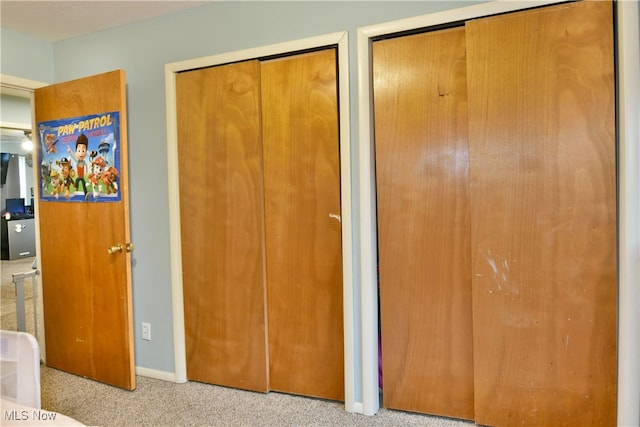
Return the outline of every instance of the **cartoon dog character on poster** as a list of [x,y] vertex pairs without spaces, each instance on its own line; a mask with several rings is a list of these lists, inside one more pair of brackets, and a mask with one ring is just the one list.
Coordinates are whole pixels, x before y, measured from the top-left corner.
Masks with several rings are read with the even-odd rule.
[[103,171],[106,166],[106,162],[102,156],[99,156],[92,159],[91,164],[91,172],[88,177],[92,187],[93,198],[96,199],[99,197],[101,184],[101,179]]
[[61,160],[56,162],[61,168],[62,182],[62,186],[64,193],[65,198],[70,198],[71,188],[74,182],[74,178],[75,174],[72,168],[70,161],[65,156]]
[[112,166],[108,166],[102,173],[102,181],[105,186],[105,192],[108,194],[117,193],[118,188],[117,181],[119,173],[117,169]]
[[58,198],[63,189],[62,182],[60,178],[60,176],[57,170],[52,170],[50,173],[50,180],[52,188],[51,189],[51,194]]
[[53,154],[57,153],[56,144],[58,143],[58,139],[55,139],[55,135],[53,134],[47,134],[45,137],[46,152],[52,154]]
[[42,190],[44,194],[48,188],[49,184],[51,184],[51,173],[52,171],[51,162],[46,163],[48,162],[43,161],[41,165],[40,173],[42,185]]

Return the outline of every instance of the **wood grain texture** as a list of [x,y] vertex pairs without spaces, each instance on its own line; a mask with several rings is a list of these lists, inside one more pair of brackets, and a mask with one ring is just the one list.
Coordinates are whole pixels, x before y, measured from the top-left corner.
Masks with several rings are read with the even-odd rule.
[[374,42],[373,51],[376,169],[380,272],[380,292],[384,407],[473,420],[473,383],[468,172],[466,66],[464,27]]
[[579,2],[467,22],[472,242],[475,396],[476,423],[490,425],[560,425],[591,426],[616,424],[616,326],[617,310],[616,259],[616,194],[612,8],[611,2]]
[[340,204],[340,184],[336,61],[335,48],[262,62],[261,66],[263,103],[262,108],[264,155],[265,209],[269,339],[270,383],[273,390],[337,400],[344,400],[344,362]]
[[127,389],[135,388],[134,354],[132,316],[131,255],[127,253],[109,255],[106,249],[114,244],[130,242],[127,143],[127,120],[124,71],[115,71],[35,90],[35,113],[36,123],[115,111],[120,113],[120,139],[121,167],[119,178],[122,201],[111,203],[75,203],[48,201],[39,202],[40,241],[47,365],[62,370]]
[[180,200],[185,327],[188,379],[262,392],[268,391],[265,306],[264,227],[260,111],[259,62],[248,61],[182,73],[176,78],[180,183]]

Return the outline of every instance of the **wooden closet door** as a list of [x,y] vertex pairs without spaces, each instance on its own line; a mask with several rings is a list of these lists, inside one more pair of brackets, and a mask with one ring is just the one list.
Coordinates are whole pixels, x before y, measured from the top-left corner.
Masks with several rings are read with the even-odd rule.
[[340,184],[336,63],[335,48],[262,62],[261,66],[263,103],[262,108],[264,164],[269,353],[271,390],[338,400],[344,400],[344,364],[340,200]]
[[249,61],[181,73],[176,76],[182,253],[187,370],[188,379],[251,390],[268,391],[265,309],[264,224],[260,115],[259,61]]
[[384,407],[473,420],[473,380],[468,187],[467,103],[464,27],[373,42],[373,76],[380,283],[383,383]]
[[476,422],[484,425],[595,426],[616,424],[616,326],[617,308],[616,259],[616,188],[612,4],[608,2],[578,2],[472,21],[467,24],[467,43],[472,241],[475,397]]

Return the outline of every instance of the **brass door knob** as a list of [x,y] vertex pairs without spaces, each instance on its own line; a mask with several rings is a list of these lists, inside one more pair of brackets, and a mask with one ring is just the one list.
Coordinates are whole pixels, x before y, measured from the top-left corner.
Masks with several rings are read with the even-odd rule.
[[109,254],[114,254],[122,251],[123,248],[121,244],[117,244],[108,248],[107,250]]
[[125,246],[126,251],[128,252],[132,252],[134,249],[135,245],[132,243],[127,243]]

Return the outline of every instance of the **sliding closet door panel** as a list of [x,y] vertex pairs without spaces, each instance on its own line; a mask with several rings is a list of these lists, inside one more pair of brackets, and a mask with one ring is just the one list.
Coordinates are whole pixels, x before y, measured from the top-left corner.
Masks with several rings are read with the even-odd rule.
[[472,239],[475,399],[476,422],[485,425],[616,425],[616,195],[612,7],[610,2],[580,2],[472,21],[467,24],[467,51],[469,102],[470,179]]
[[268,390],[265,309],[264,235],[259,64],[256,60],[181,73],[176,78],[177,99],[183,281],[187,362],[187,377],[193,380],[258,391]]
[[464,27],[373,42],[373,70],[380,282],[383,382],[384,407],[469,419],[473,418],[473,381],[468,174],[467,101]]
[[343,322],[338,119],[335,49],[319,51],[266,61],[261,64],[263,104],[262,109],[264,164],[267,279],[268,287],[268,326],[270,361],[270,384],[272,390],[339,400],[344,400]]

